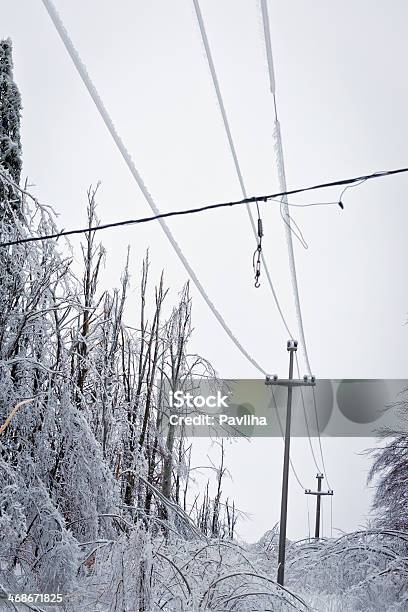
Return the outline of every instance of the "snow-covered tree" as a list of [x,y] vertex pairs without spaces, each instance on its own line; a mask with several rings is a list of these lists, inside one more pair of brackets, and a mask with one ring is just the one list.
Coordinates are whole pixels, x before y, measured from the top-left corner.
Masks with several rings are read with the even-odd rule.
[[389,440],[385,446],[375,451],[375,459],[369,476],[371,481],[375,483],[376,487],[373,505],[377,523],[381,526],[391,529],[399,530],[408,532],[408,407],[407,392],[399,406],[400,421],[399,426],[393,430],[386,429],[382,434]]
[[22,165],[20,131],[21,99],[18,88],[13,79],[12,43],[10,39],[0,40],[0,164],[9,174],[15,183],[19,185]]

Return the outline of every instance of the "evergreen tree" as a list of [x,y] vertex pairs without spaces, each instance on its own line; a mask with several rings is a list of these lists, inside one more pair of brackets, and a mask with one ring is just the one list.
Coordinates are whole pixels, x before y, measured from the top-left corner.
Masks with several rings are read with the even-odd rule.
[[18,184],[20,180],[21,169],[22,165],[21,154],[20,128],[21,106],[21,99],[19,91],[13,79],[12,44],[10,39],[0,40],[0,162],[4,169],[8,171],[12,179]]

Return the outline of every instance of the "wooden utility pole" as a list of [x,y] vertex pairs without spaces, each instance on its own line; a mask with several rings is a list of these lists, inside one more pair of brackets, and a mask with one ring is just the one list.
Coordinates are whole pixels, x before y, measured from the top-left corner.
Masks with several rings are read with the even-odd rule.
[[280,520],[279,541],[278,564],[277,582],[282,586],[284,585],[284,576],[286,545],[287,513],[290,451],[291,417],[293,386],[306,386],[315,385],[315,377],[304,376],[303,380],[293,380],[293,373],[294,353],[297,351],[298,343],[295,339],[287,341],[287,349],[289,353],[289,379],[280,379],[276,376],[267,376],[265,381],[266,385],[275,385],[286,386],[288,390],[287,399],[287,405],[285,435],[283,470]]
[[321,489],[321,483],[324,477],[323,474],[317,473],[316,477],[318,480],[318,484],[317,491],[311,491],[310,489],[306,489],[304,494],[313,495],[317,496],[316,505],[316,510],[315,533],[315,538],[318,539],[320,538],[320,525],[321,503],[321,497],[327,495],[333,495],[333,490],[329,490],[324,493]]

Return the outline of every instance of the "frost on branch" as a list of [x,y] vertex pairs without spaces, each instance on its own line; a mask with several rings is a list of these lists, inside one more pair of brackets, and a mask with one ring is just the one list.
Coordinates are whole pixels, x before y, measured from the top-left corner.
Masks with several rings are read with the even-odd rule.
[[[21,152],[20,129],[21,98],[16,84],[13,79],[12,43],[10,39],[0,40],[0,163],[15,183],[19,184],[22,164]],[[2,200],[6,194],[11,191],[9,186],[3,184],[0,188],[0,199]]]

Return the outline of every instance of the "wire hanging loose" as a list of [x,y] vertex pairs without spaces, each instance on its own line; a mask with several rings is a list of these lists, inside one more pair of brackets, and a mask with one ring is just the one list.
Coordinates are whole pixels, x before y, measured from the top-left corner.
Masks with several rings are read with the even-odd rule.
[[353,188],[362,184],[368,179],[364,178],[363,178],[359,181],[354,183],[355,184],[348,185],[343,189],[339,197],[338,204],[339,207],[343,210],[344,210],[344,206],[343,199],[344,194],[348,189]]

